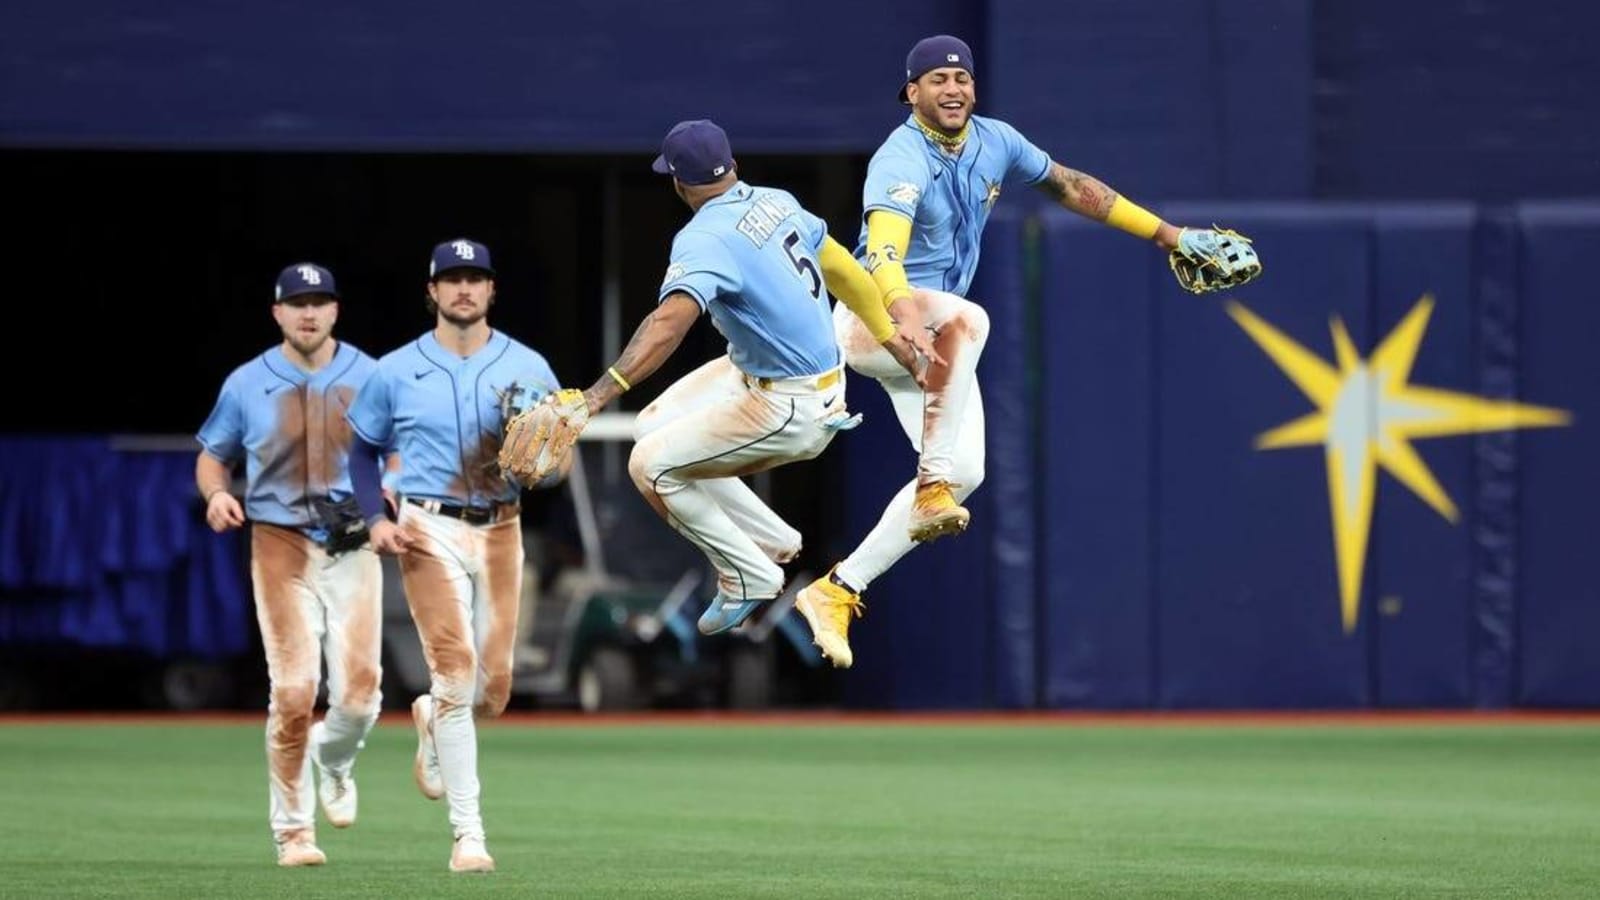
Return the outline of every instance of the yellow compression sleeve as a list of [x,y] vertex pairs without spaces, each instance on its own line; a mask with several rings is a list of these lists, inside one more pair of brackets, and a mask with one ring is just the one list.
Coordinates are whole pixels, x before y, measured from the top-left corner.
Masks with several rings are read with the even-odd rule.
[[847,250],[830,236],[825,238],[818,257],[828,289],[861,319],[875,340],[882,343],[897,333],[874,281]]
[[1145,239],[1153,239],[1160,227],[1162,219],[1118,194],[1105,220],[1106,224]]
[[903,263],[909,244],[912,226],[911,220],[900,214],[883,210],[872,210],[867,217],[868,232],[866,245],[868,253],[866,267],[880,290],[885,307],[900,299],[909,297],[911,292]]

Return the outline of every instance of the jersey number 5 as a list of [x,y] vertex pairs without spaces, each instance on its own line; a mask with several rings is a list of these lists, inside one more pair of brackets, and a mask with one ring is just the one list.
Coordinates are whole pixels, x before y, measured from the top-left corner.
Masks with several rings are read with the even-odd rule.
[[820,299],[823,281],[816,263],[802,251],[796,251],[800,241],[800,236],[797,231],[791,231],[783,242],[783,247],[791,262],[798,273],[809,276],[810,284],[809,290],[813,299]]

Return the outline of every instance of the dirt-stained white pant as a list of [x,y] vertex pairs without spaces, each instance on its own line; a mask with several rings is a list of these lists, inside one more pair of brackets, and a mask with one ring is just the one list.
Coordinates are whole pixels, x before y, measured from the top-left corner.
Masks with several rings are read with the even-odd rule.
[[509,510],[494,524],[475,525],[402,502],[399,523],[418,540],[399,560],[406,597],[429,666],[435,713],[434,737],[454,835],[482,836],[475,716],[498,717],[509,701],[524,555],[519,515]]
[[255,605],[271,683],[265,743],[269,768],[269,822],[277,835],[315,828],[315,798],[308,740],[325,655],[328,675],[328,706],[322,743],[315,751],[331,769],[348,771],[379,714],[381,703],[381,620],[382,575],[379,557],[367,547],[332,556],[298,530],[258,523],[252,527],[252,576]]
[[718,574],[720,591],[734,599],[776,598],[784,588],[784,574],[778,563],[798,555],[802,536],[762,502],[741,477],[820,455],[847,417],[844,371],[775,381],[765,389],[739,371],[726,355],[708,362],[670,386],[637,417],[629,470],[638,489],[657,512],[705,554]]
[[855,589],[862,590],[917,545],[908,537],[909,521],[918,482],[950,482],[958,502],[976,490],[984,478],[985,439],[983,406],[975,371],[989,333],[989,315],[978,305],[953,294],[915,288],[912,299],[926,326],[935,332],[933,344],[948,365],[930,368],[926,393],[916,383],[871,336],[859,319],[841,302],[833,309],[836,334],[852,370],[877,379],[887,392],[903,430],[920,456],[917,476],[896,494],[869,535],[836,569],[837,576]]

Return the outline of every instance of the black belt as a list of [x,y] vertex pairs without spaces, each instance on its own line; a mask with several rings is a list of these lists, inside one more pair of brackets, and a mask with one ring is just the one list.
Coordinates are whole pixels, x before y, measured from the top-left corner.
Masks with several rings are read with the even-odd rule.
[[447,504],[438,501],[407,497],[405,501],[433,513],[456,519],[475,525],[491,524],[520,514],[520,507],[515,504],[500,504],[490,508]]

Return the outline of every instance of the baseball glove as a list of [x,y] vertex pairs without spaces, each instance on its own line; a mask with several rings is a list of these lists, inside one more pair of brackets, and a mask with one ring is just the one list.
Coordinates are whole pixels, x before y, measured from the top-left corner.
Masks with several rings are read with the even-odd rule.
[[540,402],[510,418],[507,422],[498,460],[500,467],[506,476],[524,487],[535,486],[560,469],[589,419],[588,404],[580,389],[561,389],[546,396]]
[[1180,233],[1178,244],[1169,254],[1169,263],[1180,285],[1191,293],[1202,294],[1241,286],[1261,275],[1262,266],[1249,238],[1231,230],[1214,228],[1210,229],[1183,229]]

